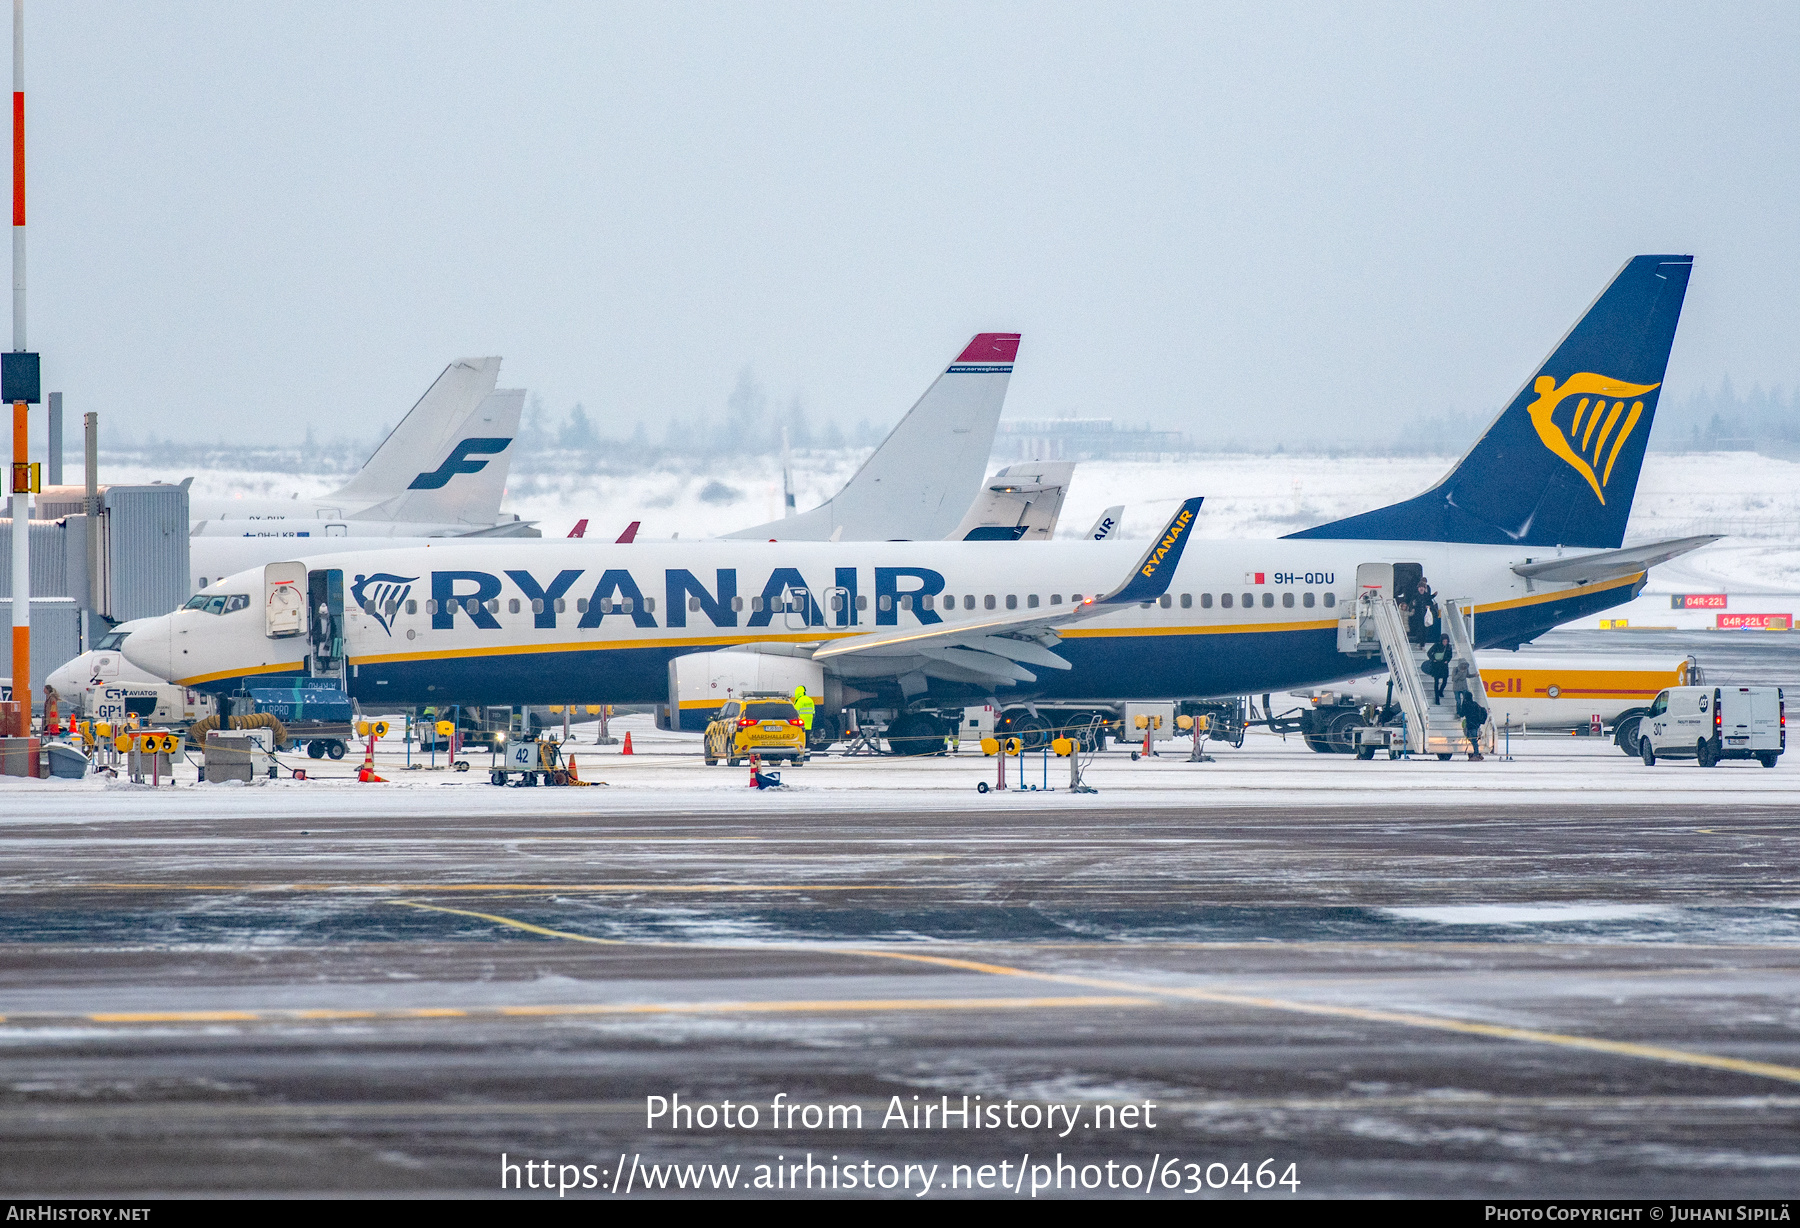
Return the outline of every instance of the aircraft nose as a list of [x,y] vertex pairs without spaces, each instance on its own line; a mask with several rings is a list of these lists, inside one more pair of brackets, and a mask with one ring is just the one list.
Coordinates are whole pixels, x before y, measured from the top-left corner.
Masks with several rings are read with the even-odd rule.
[[45,685],[55,690],[59,695],[66,696],[72,695],[86,685],[88,678],[78,666],[85,667],[92,663],[92,653],[82,655],[50,672],[45,679]]
[[174,672],[171,654],[173,641],[172,615],[150,620],[134,629],[119,648],[127,661],[159,678],[172,681]]

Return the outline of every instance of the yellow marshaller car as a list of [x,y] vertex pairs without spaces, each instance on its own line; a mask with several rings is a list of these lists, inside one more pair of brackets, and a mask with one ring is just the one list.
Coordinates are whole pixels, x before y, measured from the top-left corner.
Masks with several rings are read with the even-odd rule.
[[790,696],[777,693],[748,692],[726,704],[707,727],[704,736],[705,763],[710,766],[723,760],[731,767],[754,755],[763,760],[785,760],[798,765],[807,761],[805,726]]

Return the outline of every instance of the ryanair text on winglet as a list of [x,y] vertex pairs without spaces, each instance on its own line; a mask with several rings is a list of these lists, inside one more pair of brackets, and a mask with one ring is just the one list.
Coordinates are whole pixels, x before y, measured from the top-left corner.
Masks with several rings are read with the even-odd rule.
[[1141,574],[1146,577],[1152,577],[1156,569],[1191,523],[1193,519],[1193,513],[1184,508],[1177,516],[1154,551],[1150,554],[1140,569]]

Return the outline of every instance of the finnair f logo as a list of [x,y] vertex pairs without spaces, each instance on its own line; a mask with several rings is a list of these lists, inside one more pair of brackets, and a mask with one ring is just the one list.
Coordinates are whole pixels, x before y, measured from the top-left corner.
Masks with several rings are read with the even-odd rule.
[[475,474],[485,468],[487,461],[468,459],[474,455],[488,455],[500,453],[511,443],[510,438],[469,438],[459,442],[440,466],[434,471],[419,474],[408,488],[418,490],[441,489],[457,474]]

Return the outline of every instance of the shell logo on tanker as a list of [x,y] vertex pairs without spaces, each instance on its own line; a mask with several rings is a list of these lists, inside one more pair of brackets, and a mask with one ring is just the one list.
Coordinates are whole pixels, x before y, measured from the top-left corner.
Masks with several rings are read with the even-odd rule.
[[1651,698],[1663,688],[1681,683],[1675,671],[1664,673],[1614,671],[1590,673],[1518,673],[1495,676],[1492,671],[1483,671],[1483,684],[1489,696],[1538,696],[1552,699],[1635,698]]

